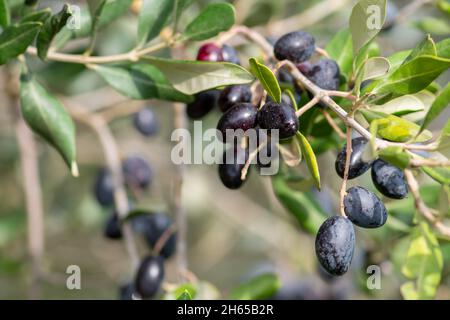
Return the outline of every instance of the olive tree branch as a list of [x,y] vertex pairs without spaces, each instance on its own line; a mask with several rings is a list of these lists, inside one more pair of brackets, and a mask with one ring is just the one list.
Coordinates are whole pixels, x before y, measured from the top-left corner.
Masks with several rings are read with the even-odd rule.
[[351,159],[352,149],[352,127],[348,126],[347,125],[346,136],[347,140],[346,147],[346,159],[345,164],[344,175],[342,183],[340,190],[340,214],[345,217],[346,216],[345,212],[344,199],[347,193],[346,191]]
[[424,202],[421,197],[419,190],[419,186],[418,182],[414,176],[413,172],[408,169],[404,171],[405,177],[410,190],[414,198],[415,206],[418,211],[430,224],[434,226],[437,231],[443,236],[450,239],[450,227],[447,226],[434,215],[431,210]]
[[[97,135],[104,152],[105,158],[109,169],[112,175],[114,183],[114,201],[118,216],[122,221],[127,215],[130,207],[124,185],[124,181],[118,147],[115,139],[105,119],[99,115],[94,113],[89,113],[81,107],[72,105],[69,110],[72,116],[79,121],[84,123],[93,129]],[[131,226],[127,221],[122,224],[122,231],[124,236],[125,246],[131,261],[132,271],[134,272],[137,268],[139,264],[139,257]],[[66,101],[67,106],[71,104],[70,102]]]

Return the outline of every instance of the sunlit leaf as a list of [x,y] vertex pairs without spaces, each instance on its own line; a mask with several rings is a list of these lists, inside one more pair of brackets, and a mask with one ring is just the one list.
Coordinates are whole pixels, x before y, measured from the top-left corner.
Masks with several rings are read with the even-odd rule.
[[256,277],[245,283],[233,289],[230,294],[230,299],[235,300],[261,300],[266,299],[271,297],[278,291],[281,286],[280,280],[275,274],[267,273]]
[[254,76],[258,79],[265,90],[267,91],[268,95],[272,97],[276,102],[281,103],[281,89],[277,79],[273,73],[268,67],[261,63],[259,63],[256,59],[252,58],[249,60],[250,66],[250,70]]

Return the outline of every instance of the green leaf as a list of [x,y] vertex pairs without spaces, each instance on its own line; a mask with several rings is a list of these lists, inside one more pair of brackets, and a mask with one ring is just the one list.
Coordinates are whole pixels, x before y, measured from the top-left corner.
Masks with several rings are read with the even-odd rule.
[[291,101],[295,111],[298,111],[298,105],[294,95],[291,89],[287,89],[283,90],[283,92],[284,93],[289,96],[290,100]]
[[373,57],[366,60],[358,72],[355,83],[354,88],[356,95],[359,95],[361,85],[363,81],[371,80],[382,77],[388,73],[390,68],[390,64],[387,58],[381,57]]
[[76,160],[75,126],[70,116],[59,101],[51,95],[31,76],[27,74],[22,74],[20,85],[20,97],[22,114],[25,120],[32,130],[43,138],[56,149],[61,154],[74,176],[78,176],[78,170]]
[[266,273],[268,274],[263,274],[252,279],[246,283],[242,284],[231,291],[230,296],[230,300],[262,300],[267,299],[271,297],[278,291],[281,286],[280,281],[276,274]]
[[354,56],[356,56],[360,49],[372,40],[380,31],[384,23],[386,14],[386,0],[360,0],[353,8],[350,19],[350,30],[352,35]]
[[439,138],[439,142],[438,147],[439,150],[443,150],[449,148],[450,146],[450,120],[448,120],[446,124],[442,130],[442,132]]
[[188,290],[185,290],[182,294],[178,296],[177,300],[192,300],[192,296],[190,294]]
[[370,111],[378,111],[383,112],[387,114],[402,115],[416,112],[425,110],[424,102],[420,100],[417,96],[413,95],[404,95],[393,99],[382,105],[378,105],[370,106]]
[[435,17],[424,17],[419,20],[413,22],[413,25],[423,32],[442,36],[450,34],[450,25],[446,20],[437,18]]
[[427,35],[425,39],[417,46],[411,52],[402,64],[404,64],[422,55],[427,55],[436,56],[437,54],[436,44],[429,34]]
[[387,117],[382,119],[376,120],[378,125],[378,135],[387,140],[397,142],[405,142],[409,141],[414,138],[416,142],[424,142],[430,140],[432,137],[432,133],[426,130],[419,134],[420,128],[418,125],[402,118],[392,115],[388,115]]
[[0,0],[0,27],[4,28],[8,26],[10,23],[10,13],[9,6],[6,0]]
[[435,297],[436,292],[441,280],[441,274],[443,266],[443,257],[436,237],[432,232],[428,224],[423,221],[414,231],[411,236],[412,239],[407,253],[406,260],[402,268],[403,275],[413,281],[410,281],[402,285],[401,290],[403,297],[408,300],[427,299],[431,299]]
[[446,167],[438,168],[440,167],[434,168],[426,167],[422,167],[422,171],[424,172],[433,179],[441,184],[446,185],[450,185],[450,168],[444,168]]
[[94,65],[90,67],[95,71],[111,86],[124,95],[133,99],[149,99],[153,98],[170,101],[178,101],[187,103],[192,101],[192,97],[184,94],[176,90],[168,81],[161,71],[152,65],[139,63],[137,64],[112,66],[100,65]]
[[2,65],[14,58],[25,52],[28,46],[32,43],[42,26],[42,23],[36,22],[27,22],[17,26],[11,25],[4,29],[0,36],[0,65]]
[[450,84],[449,82],[446,86],[439,94],[436,98],[431,107],[427,113],[421,127],[420,131],[422,131],[426,128],[427,128],[429,124],[441,114],[444,109],[448,107],[450,103]]
[[33,11],[26,15],[21,19],[20,23],[31,22],[39,22],[43,23],[51,16],[52,12],[50,8],[48,8],[41,10],[37,11]]
[[229,29],[235,24],[235,11],[233,5],[226,3],[212,3],[207,6],[187,27],[183,35],[185,39],[196,41],[202,41],[213,37],[217,35],[221,32]]
[[38,56],[43,60],[45,60],[52,41],[56,35],[66,24],[68,20],[72,14],[70,10],[70,6],[66,4],[60,12],[54,15],[45,22],[43,27],[38,36],[37,41],[37,45]]
[[172,11],[173,11],[175,0],[144,0],[141,8],[139,16],[138,33],[138,42],[140,46],[155,38],[160,32],[168,20]]
[[314,180],[317,189],[320,190],[321,188],[321,182],[320,177],[319,168],[316,157],[312,148],[305,136],[299,132],[297,132],[296,136],[299,141],[301,148],[303,156],[305,159],[309,170]]
[[331,40],[328,44],[325,49],[332,59],[334,59],[338,64],[340,68],[342,74],[349,76],[352,70],[353,62],[353,51],[352,38],[349,30],[347,28],[338,32]]
[[450,38],[447,38],[443,40],[437,43],[436,42],[436,46],[437,56],[440,57],[448,59],[450,59]]
[[315,235],[323,222],[327,217],[327,215],[310,193],[306,193],[295,190],[288,185],[286,177],[280,174],[279,174],[272,177],[272,185],[276,196],[283,205],[296,219],[303,230],[313,235]]
[[447,0],[440,0],[437,2],[437,6],[439,9],[440,10],[449,16],[450,16],[450,2]]
[[253,75],[244,68],[234,64],[223,62],[206,62],[157,58],[153,57],[146,57],[143,59],[148,61],[162,71],[173,86],[178,90],[186,94],[193,94],[214,88],[230,85],[245,84],[251,83],[254,79]]
[[260,81],[263,87],[267,92],[269,96],[273,98],[276,102],[281,103],[281,89],[277,79],[272,70],[263,64],[258,62],[255,58],[250,58],[249,62],[250,64],[250,70],[255,77]]
[[424,55],[416,58],[402,65],[386,78],[384,79],[378,80],[373,92],[380,94],[385,93],[408,94],[419,92],[424,89],[434,81],[439,75],[450,67],[450,60],[434,56]]
[[406,169],[408,166],[410,162],[411,158],[409,154],[404,151],[401,147],[394,146],[390,146],[379,151],[379,157],[397,167],[401,169]]
[[106,1],[99,17],[99,26],[102,27],[115,20],[122,15],[127,12],[133,0],[106,0]]

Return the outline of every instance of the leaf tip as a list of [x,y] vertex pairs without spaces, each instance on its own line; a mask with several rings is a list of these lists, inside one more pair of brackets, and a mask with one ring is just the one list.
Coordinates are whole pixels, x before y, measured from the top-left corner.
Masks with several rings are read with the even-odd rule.
[[79,177],[79,171],[77,163],[74,160],[71,164],[71,173],[73,177]]

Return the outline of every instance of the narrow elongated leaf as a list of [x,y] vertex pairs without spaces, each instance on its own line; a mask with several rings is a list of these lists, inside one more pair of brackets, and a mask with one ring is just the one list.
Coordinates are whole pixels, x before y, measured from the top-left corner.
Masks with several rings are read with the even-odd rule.
[[176,89],[186,94],[193,94],[213,88],[230,85],[245,84],[251,83],[255,79],[252,74],[242,67],[234,64],[223,62],[208,62],[190,61],[166,59],[150,57],[146,57],[145,59],[162,71],[166,77]]
[[407,168],[410,162],[411,158],[409,154],[404,151],[401,147],[400,147],[393,146],[382,149],[379,153],[379,157],[397,167],[401,169],[403,169]]
[[283,175],[279,174],[272,177],[272,185],[276,196],[283,205],[296,219],[303,230],[311,234],[315,235],[323,222],[327,218],[327,214],[323,210],[320,205],[313,197],[310,193],[301,192],[290,187],[287,182],[286,178]]
[[378,129],[377,133],[383,138],[390,141],[401,142],[406,142],[414,138],[416,142],[424,142],[429,140],[432,138],[432,134],[430,131],[426,130],[419,134],[420,128],[418,125],[402,118],[392,115],[390,115],[385,118],[376,120],[377,121]]
[[21,23],[30,22],[39,22],[43,23],[51,16],[51,12],[52,13],[50,8],[47,8],[42,10],[36,11],[34,11],[26,15],[21,19]]
[[425,39],[415,48],[413,49],[409,55],[404,61],[402,64],[404,64],[410,61],[419,56],[423,55],[427,55],[436,56],[437,54],[436,44],[429,34],[427,35]]
[[355,56],[363,46],[364,46],[374,38],[379,32],[384,24],[386,13],[386,0],[360,0],[353,8],[350,19],[350,30],[352,35],[353,45],[353,49]]
[[171,85],[163,74],[154,66],[147,64],[134,64],[130,65],[115,66],[95,65],[90,67],[99,74],[105,81],[122,94],[133,99],[148,99],[153,98],[170,101],[191,102],[193,98],[178,91]]
[[193,0],[175,0],[175,4],[174,21],[174,25],[177,26],[180,18],[185,9],[186,9],[192,4]]
[[437,43],[436,42],[436,46],[437,56],[440,57],[448,59],[450,59],[450,38],[447,38],[443,40]]
[[380,94],[385,93],[410,94],[418,92],[424,89],[434,81],[439,75],[450,67],[450,60],[434,56],[424,55],[416,58],[402,65],[389,76],[385,79],[379,80],[372,92]]
[[259,300],[266,299],[271,297],[278,291],[281,286],[280,280],[275,274],[267,273],[256,277],[234,289],[232,291],[230,295],[230,299],[235,300]]
[[386,58],[382,57],[372,57],[367,60],[364,65],[364,71],[362,79],[362,81],[370,80],[378,78],[383,76],[389,72],[390,68],[390,64],[388,60]]
[[43,138],[56,149],[61,154],[74,176],[78,175],[76,159],[75,126],[70,116],[59,101],[47,92],[37,81],[27,74],[22,74],[20,86],[20,97],[22,114],[25,120],[32,130]]
[[436,98],[431,107],[426,115],[421,127],[421,131],[428,127],[429,124],[440,115],[442,111],[450,105],[450,84],[449,82],[446,86],[439,94]]
[[438,148],[439,150],[443,150],[449,148],[450,148],[450,120],[448,120],[446,124],[442,130],[441,136],[439,138],[439,143]]
[[314,180],[316,188],[319,190],[321,189],[321,182],[320,177],[319,168],[316,157],[312,148],[310,144],[304,135],[299,132],[297,132],[297,138],[299,141],[304,159],[305,159],[309,170]]
[[382,105],[377,105],[369,107],[371,111],[378,111],[383,112],[387,114],[402,115],[406,114],[425,110],[425,106],[423,102],[417,96],[413,95],[406,95],[393,99]]
[[160,32],[164,26],[170,16],[170,13],[173,11],[175,0],[144,0],[140,11],[138,29],[138,41],[139,45],[142,45],[156,37]]
[[37,41],[37,45],[38,56],[43,60],[45,60],[52,41],[56,35],[66,24],[68,20],[72,14],[70,10],[70,6],[66,4],[60,12],[54,15],[44,23],[44,25],[38,36]]
[[27,22],[17,26],[11,25],[4,29],[0,36],[0,65],[7,63],[10,60],[25,52],[28,46],[32,43],[42,26],[42,23],[36,22]]
[[177,300],[192,300],[192,296],[190,294],[188,290],[185,290],[183,293],[178,296]]
[[260,82],[263,87],[267,92],[276,102],[281,103],[281,89],[277,79],[273,73],[268,67],[263,64],[259,63],[256,59],[252,58],[249,60],[250,66],[250,70],[253,74]]
[[450,168],[444,168],[446,167],[441,168],[437,167],[438,168],[424,167],[422,169],[423,173],[424,172],[433,179],[443,185],[450,185]]
[[0,27],[4,28],[10,24],[10,12],[8,2],[5,0],[0,0]]
[[353,51],[352,38],[349,30],[346,28],[337,33],[331,40],[328,44],[325,49],[332,59],[334,59],[338,64],[340,68],[342,74],[349,76],[352,70],[353,58]]
[[447,20],[434,17],[425,17],[413,22],[414,23],[412,24],[420,30],[426,33],[430,33],[434,35],[440,35],[442,36],[450,34],[450,25]]
[[220,32],[225,31],[231,28],[235,22],[235,11],[233,5],[226,3],[211,3],[186,27],[183,37],[190,40],[199,41],[205,40],[213,37],[219,34]]
[[[99,17],[99,26],[102,27],[113,21],[122,15],[127,12],[133,0],[106,0],[106,1]],[[88,3],[92,1],[89,0]]]
[[405,262],[402,268],[402,272],[405,277],[412,280],[402,285],[401,290],[403,297],[408,300],[425,299],[430,299],[434,298],[438,286],[441,280],[441,274],[443,266],[443,257],[436,237],[432,232],[428,224],[422,221],[412,234],[412,239],[408,250]]

